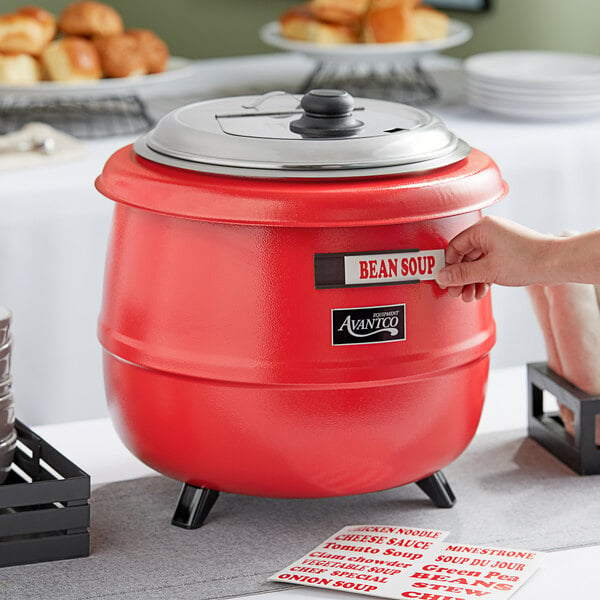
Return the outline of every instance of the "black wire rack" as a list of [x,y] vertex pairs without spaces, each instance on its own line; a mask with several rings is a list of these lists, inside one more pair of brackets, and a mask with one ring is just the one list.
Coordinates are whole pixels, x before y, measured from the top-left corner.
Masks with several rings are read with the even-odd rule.
[[[144,133],[156,123],[144,101],[138,95],[91,96],[56,96],[9,95],[0,96],[0,135],[16,131],[33,121],[42,122],[78,138],[89,139]],[[330,88],[345,89],[354,96],[395,101],[415,105],[426,105],[438,98],[438,88],[428,74],[423,70],[418,62],[397,64],[389,63],[376,64],[355,62],[318,62],[297,89],[288,91],[301,95],[314,88]]]
[[34,121],[43,122],[75,137],[88,139],[140,133],[149,129],[155,123],[148,113],[144,103],[139,97],[134,95],[87,97],[59,97],[61,98],[26,96],[8,96],[0,97],[0,134],[6,134],[20,129],[28,123]]
[[428,104],[438,98],[438,88],[418,62],[399,65],[398,64],[341,63],[324,61],[317,63],[299,89],[299,93],[305,93],[311,89],[320,88],[331,88],[344,89],[356,96],[395,101],[416,105]]

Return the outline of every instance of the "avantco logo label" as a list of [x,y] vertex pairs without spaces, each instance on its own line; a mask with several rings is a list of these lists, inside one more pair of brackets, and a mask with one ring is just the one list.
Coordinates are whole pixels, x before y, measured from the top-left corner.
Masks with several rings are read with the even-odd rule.
[[405,304],[391,305],[369,307],[332,309],[332,345],[367,344],[401,341],[406,339],[406,327]]

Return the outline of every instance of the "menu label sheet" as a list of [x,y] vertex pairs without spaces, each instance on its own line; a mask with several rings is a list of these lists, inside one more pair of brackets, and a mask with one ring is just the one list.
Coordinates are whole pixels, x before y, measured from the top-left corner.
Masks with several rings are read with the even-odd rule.
[[508,598],[528,579],[538,567],[542,553],[524,550],[505,549],[443,542],[449,532],[436,530],[396,526],[370,525],[354,525],[344,527],[313,550],[269,579],[275,581],[286,582],[394,599],[437,600],[466,600],[477,598],[496,600]]

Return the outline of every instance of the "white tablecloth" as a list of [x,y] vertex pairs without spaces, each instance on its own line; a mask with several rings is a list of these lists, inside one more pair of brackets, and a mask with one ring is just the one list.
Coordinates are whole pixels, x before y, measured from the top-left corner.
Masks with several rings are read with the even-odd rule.
[[[91,155],[76,161],[50,167],[39,167],[0,173],[0,302],[13,308],[15,341],[13,371],[18,415],[29,424],[50,423],[106,416],[99,347],[95,331],[101,296],[104,256],[113,204],[95,191],[93,183],[109,154],[132,139],[112,138],[88,143]],[[440,82],[443,90],[441,101],[430,107],[463,139],[494,157],[511,189],[507,198],[489,210],[543,231],[559,232],[566,228],[585,230],[600,224],[600,120],[561,123],[525,122],[496,117],[466,106],[460,97],[461,83],[456,61],[432,59],[425,64]],[[195,97],[230,95],[238,91],[292,88],[305,78],[312,64],[304,57],[282,54],[200,62],[190,78],[166,90],[172,98],[159,100],[154,89],[149,105],[157,113]],[[543,342],[526,295],[523,289],[496,288],[492,294],[499,339],[492,353],[493,366],[515,365],[546,358]]]

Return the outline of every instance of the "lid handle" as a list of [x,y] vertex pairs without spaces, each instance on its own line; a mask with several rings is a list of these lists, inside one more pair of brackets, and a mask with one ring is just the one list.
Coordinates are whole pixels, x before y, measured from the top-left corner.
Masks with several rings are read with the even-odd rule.
[[348,137],[357,133],[363,129],[364,123],[353,117],[354,103],[353,97],[346,90],[326,89],[314,89],[304,95],[300,103],[304,113],[300,118],[290,123],[290,130],[304,137],[315,138]]

